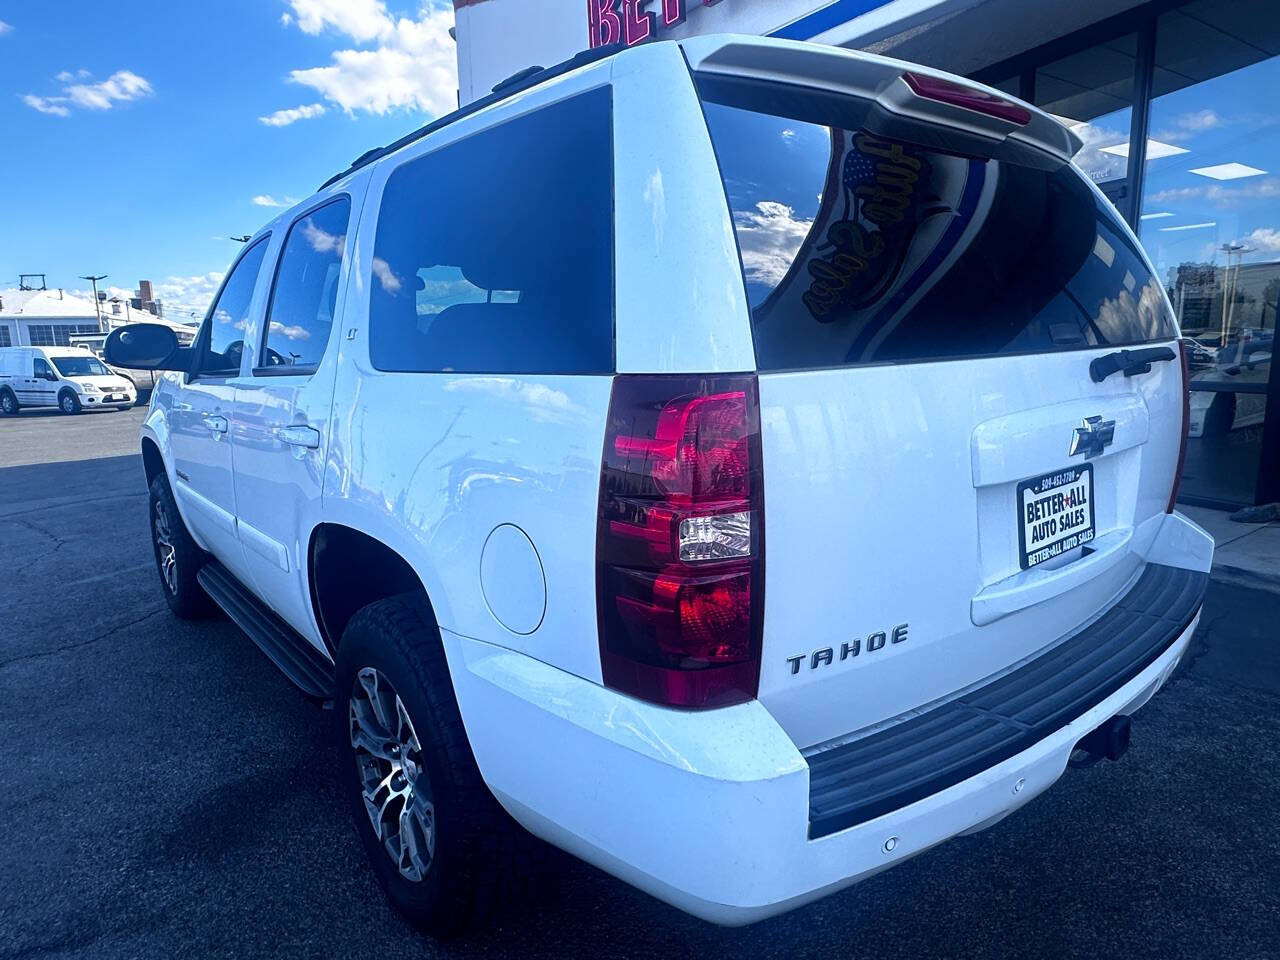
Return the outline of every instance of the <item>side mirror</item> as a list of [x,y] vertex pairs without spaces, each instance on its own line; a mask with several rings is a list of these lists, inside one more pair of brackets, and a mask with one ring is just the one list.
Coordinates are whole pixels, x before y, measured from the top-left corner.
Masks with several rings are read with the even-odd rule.
[[51,370],[49,370],[41,375],[40,379],[52,382],[56,382],[58,379],[58,375]]
[[142,323],[129,325],[114,331],[108,336],[104,346],[104,358],[109,365],[130,369],[188,371],[190,350],[180,348],[175,331],[162,324]]

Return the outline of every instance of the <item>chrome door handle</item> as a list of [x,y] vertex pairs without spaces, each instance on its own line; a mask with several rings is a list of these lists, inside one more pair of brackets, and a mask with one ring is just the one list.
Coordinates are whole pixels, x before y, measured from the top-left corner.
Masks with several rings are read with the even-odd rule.
[[303,425],[294,425],[276,429],[276,434],[281,441],[288,445],[301,448],[312,449],[318,448],[320,444],[320,435],[318,430],[312,427]]
[[205,415],[202,420],[207,428],[216,434],[227,434],[229,427],[228,420],[224,417],[215,415]]

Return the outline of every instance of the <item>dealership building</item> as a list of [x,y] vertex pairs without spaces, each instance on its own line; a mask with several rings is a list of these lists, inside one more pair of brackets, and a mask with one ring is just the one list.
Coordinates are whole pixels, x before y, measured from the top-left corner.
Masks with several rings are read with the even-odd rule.
[[1084,143],[1076,161],[1139,234],[1174,305],[1186,336],[1191,337],[1192,418],[1181,496],[1189,502],[1228,508],[1280,500],[1280,377],[1269,362],[1280,300],[1280,0],[654,0],[455,0],[461,104],[488,94],[495,84],[530,66],[551,66],[594,46],[642,43],[725,31],[820,42],[912,61],[966,76],[1031,102],[1073,128]]

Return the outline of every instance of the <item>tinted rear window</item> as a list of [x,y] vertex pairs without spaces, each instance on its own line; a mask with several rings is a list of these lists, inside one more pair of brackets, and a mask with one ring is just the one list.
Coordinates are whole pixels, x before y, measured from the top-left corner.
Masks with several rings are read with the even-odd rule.
[[1176,331],[1158,286],[1108,203],[1098,199],[1070,166],[1047,162],[1040,168],[961,152],[942,142],[926,148],[897,135],[881,113],[871,130],[851,123],[847,112],[830,124],[819,105],[798,118],[717,102],[704,104],[735,224],[751,310],[759,368],[790,369],[1068,350],[1172,338]]
[[613,370],[613,304],[611,96],[603,88],[517,118],[406,163],[393,172],[383,192],[374,249],[370,326],[370,360],[380,370],[497,373],[593,373]]

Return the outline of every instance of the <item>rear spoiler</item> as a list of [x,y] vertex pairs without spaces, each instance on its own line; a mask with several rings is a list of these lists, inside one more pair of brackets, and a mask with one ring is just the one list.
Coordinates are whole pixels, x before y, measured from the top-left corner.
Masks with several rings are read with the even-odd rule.
[[942,125],[988,140],[1037,149],[1067,162],[1081,149],[1082,140],[1048,114],[993,88],[925,67],[838,47],[769,38],[729,35],[708,35],[679,41],[692,71],[698,75],[781,83],[794,87],[807,87],[873,102],[889,113],[907,119]]

